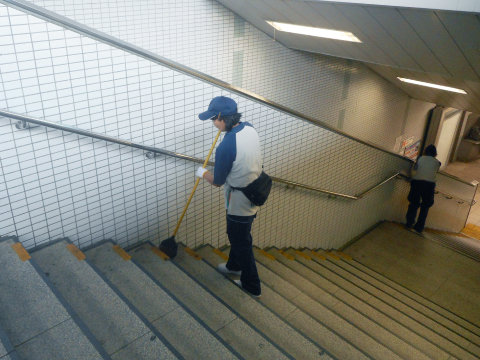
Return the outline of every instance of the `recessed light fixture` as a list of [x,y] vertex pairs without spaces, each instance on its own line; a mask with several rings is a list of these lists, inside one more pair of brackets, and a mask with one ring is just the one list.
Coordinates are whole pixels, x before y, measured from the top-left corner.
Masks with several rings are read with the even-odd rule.
[[362,43],[359,39],[350,32],[340,31],[320,28],[289,24],[270,21],[265,21],[277,30],[287,32],[305,35],[320,37],[338,40],[355,42]]
[[450,91],[459,93],[463,94],[467,94],[464,90],[435,84],[431,83],[422,82],[414,80],[398,77],[396,77],[400,80],[404,82],[410,83],[422,86],[430,87],[442,90]]

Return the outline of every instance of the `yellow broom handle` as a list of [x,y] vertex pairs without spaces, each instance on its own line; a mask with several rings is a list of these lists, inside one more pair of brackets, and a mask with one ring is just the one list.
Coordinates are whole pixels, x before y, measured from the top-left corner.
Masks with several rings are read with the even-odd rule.
[[[191,200],[192,199],[200,180],[202,179],[198,178],[197,179],[184,209],[183,212],[175,229],[172,236],[174,237],[176,234],[179,228]],[[217,141],[221,133],[220,129],[215,138],[211,148],[205,161],[203,167],[205,168],[207,165],[210,157],[215,147]]]

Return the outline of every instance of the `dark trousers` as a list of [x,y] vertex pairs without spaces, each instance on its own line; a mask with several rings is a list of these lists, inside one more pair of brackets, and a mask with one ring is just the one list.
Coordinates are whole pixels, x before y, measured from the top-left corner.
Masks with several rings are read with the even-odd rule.
[[250,216],[243,216],[227,215],[227,232],[231,247],[228,261],[226,266],[229,270],[236,271],[242,271],[241,277],[242,287],[253,295],[260,295],[261,291],[260,280],[258,274],[252,247],[253,246],[251,232],[252,224],[256,215]]
[[[435,186],[434,182],[419,180],[411,180],[411,188],[408,196],[408,200],[410,203],[406,216],[406,223],[407,227],[412,227],[419,232],[423,231],[428,213],[430,207],[434,204]],[[420,208],[420,213],[416,222],[415,221],[419,206]]]

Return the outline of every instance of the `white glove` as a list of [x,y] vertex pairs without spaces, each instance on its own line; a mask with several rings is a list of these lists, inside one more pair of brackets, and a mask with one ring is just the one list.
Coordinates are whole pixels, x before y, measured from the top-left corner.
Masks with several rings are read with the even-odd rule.
[[208,172],[208,170],[202,167],[199,167],[196,172],[196,176],[200,178],[204,178],[203,177],[206,172]]

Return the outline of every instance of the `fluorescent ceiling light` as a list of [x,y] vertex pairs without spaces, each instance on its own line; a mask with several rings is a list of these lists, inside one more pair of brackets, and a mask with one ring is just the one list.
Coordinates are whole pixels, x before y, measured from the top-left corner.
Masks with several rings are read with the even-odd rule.
[[270,21],[266,21],[277,30],[287,32],[305,35],[313,36],[346,41],[357,42],[361,43],[361,41],[350,32],[339,31],[327,29],[289,24]]
[[467,94],[464,90],[455,88],[448,87],[430,83],[422,82],[414,80],[398,77],[396,77],[400,80],[404,82],[410,83],[423,86],[430,87],[443,90],[455,92],[463,94]]

